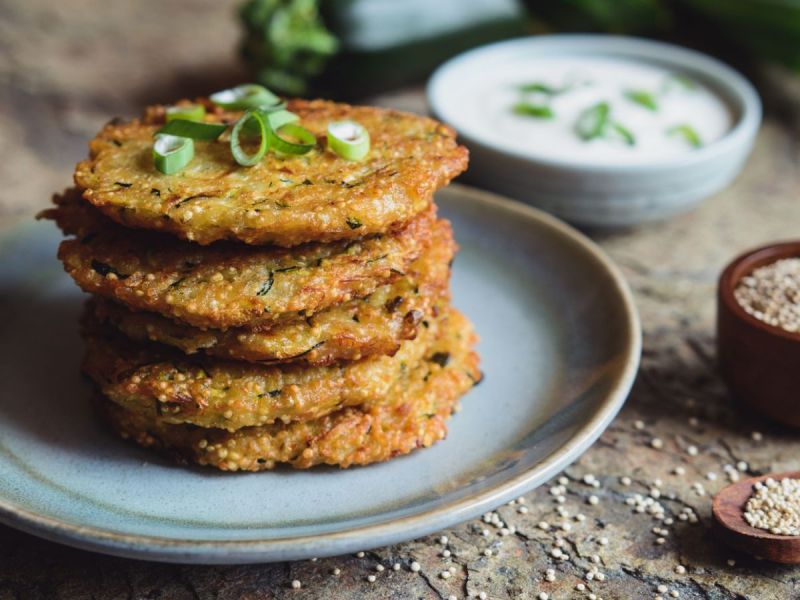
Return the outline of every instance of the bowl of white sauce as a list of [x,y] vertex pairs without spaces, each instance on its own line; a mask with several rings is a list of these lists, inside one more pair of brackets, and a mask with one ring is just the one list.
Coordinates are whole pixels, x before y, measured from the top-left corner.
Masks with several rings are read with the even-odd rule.
[[743,76],[716,59],[685,48],[642,39],[603,35],[553,35],[517,39],[481,47],[452,58],[435,72],[428,84],[428,101],[435,116],[455,128],[472,153],[467,178],[480,185],[527,202],[579,225],[609,227],[627,226],[664,218],[684,211],[728,185],[739,172],[752,147],[761,119],[761,104],[755,89]]

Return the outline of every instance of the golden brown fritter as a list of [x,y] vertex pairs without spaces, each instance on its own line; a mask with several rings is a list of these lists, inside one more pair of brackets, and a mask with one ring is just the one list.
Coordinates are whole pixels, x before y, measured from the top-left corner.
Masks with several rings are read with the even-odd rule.
[[277,464],[287,463],[296,468],[307,468],[321,464],[345,467],[382,461],[428,446],[445,437],[447,430],[445,422],[457,406],[458,398],[480,380],[477,356],[471,349],[476,337],[464,317],[453,311],[445,325],[446,334],[432,347],[425,360],[400,380],[384,403],[358,408],[347,408],[311,421],[246,428],[233,432],[216,429],[204,429],[186,425],[172,425],[159,418],[130,412],[103,398],[98,398],[96,405],[120,435],[143,446],[167,452],[180,459],[229,471],[256,471],[274,468]]
[[378,234],[364,239],[326,244],[309,244],[291,249],[255,248],[225,242],[203,247],[157,233],[125,229],[102,217],[72,190],[55,199],[59,207],[45,212],[41,216],[54,219],[64,231],[78,237],[61,243],[58,254],[66,270],[83,290],[120,302],[136,310],[156,312],[200,328],[258,327],[297,317],[298,313],[308,316],[322,309],[368,295],[378,288],[399,278],[430,243],[436,214],[432,208],[415,217],[404,229],[385,235]]
[[449,223],[441,219],[435,224],[432,243],[419,259],[410,265],[405,275],[394,282],[381,287],[367,297],[331,307],[312,316],[278,324],[266,330],[237,329],[204,331],[181,324],[153,313],[131,311],[119,304],[97,298],[90,301],[88,309],[98,321],[112,325],[131,339],[142,342],[149,340],[173,346],[188,354],[201,353],[227,359],[266,363],[297,361],[311,365],[324,365],[346,360],[355,360],[374,355],[393,355],[403,341],[414,338],[421,323],[430,317],[434,303],[446,300],[448,296],[450,264],[456,249]]
[[[195,159],[177,174],[165,175],[154,169],[152,158],[153,133],[164,123],[164,107],[151,107],[143,119],[127,122],[111,121],[90,144],[90,158],[76,165],[75,180],[86,199],[122,225],[165,231],[202,244],[230,238],[250,244],[270,244],[292,246],[311,241],[325,242],[351,239],[399,228],[429,207],[433,193],[467,168],[468,151],[456,143],[453,130],[431,119],[387,109],[351,106],[324,101],[292,100],[287,108],[301,117],[299,123],[318,138],[317,148],[305,155],[280,157],[271,152],[257,165],[249,168],[238,166],[232,157],[228,141],[195,142]],[[368,129],[372,147],[366,159],[360,162],[347,161],[325,148],[325,133],[329,121],[353,119]],[[241,114],[210,107],[206,122],[234,123]]]
[[404,342],[394,356],[375,356],[359,361],[321,367],[311,367],[293,364],[271,366],[186,356],[163,346],[133,343],[114,332],[106,334],[90,319],[85,326],[86,354],[83,369],[106,397],[129,410],[154,417],[159,415],[165,422],[190,424],[231,430],[273,422],[315,419],[343,407],[357,405],[384,397],[402,374],[420,361],[437,336],[439,320],[434,317],[415,339]]

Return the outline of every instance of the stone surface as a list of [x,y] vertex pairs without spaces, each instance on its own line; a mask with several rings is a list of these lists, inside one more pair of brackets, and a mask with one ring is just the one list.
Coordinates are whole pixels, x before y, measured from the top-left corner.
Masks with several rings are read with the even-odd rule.
[[[477,520],[446,532],[451,558],[442,558],[438,535],[356,556],[288,564],[224,567],[165,565],[106,557],[70,549],[0,526],[0,599],[168,598],[181,599],[387,599],[463,597],[485,591],[491,599],[531,598],[544,591],[552,598],[587,598],[590,591],[603,598],[654,598],[660,584],[688,599],[800,598],[800,569],[772,565],[726,550],[710,533],[710,495],[728,482],[722,466],[746,460],[748,473],[800,469],[799,434],[775,427],[733,404],[716,371],[713,330],[715,281],[723,265],[740,251],[761,243],[797,236],[800,219],[799,84],[782,75],[760,70],[755,73],[769,110],[752,159],[738,182],[691,214],[631,231],[593,235],[623,269],[634,290],[645,330],[643,365],[630,401],[609,430],[565,475],[569,480],[563,506],[570,516],[562,519],[547,485],[527,495],[522,513],[519,505],[499,507],[499,517],[517,531],[504,536],[499,528]],[[209,0],[126,2],[1,0],[0,11],[0,229],[8,229],[44,206],[51,193],[70,184],[72,165],[85,154],[86,140],[110,116],[135,114],[144,103],[209,92],[245,79],[235,60],[236,25],[231,6]],[[659,501],[675,524],[668,526],[624,503],[633,494],[647,495],[655,479],[662,481]],[[425,109],[419,90],[381,97],[376,101],[414,110]],[[604,581],[584,579],[596,553]],[[550,555],[558,537],[571,560],[559,561]],[[686,506],[698,515],[697,525],[677,518]],[[597,476],[598,489],[581,482],[585,474]],[[700,496],[691,485],[702,482],[707,494]],[[664,441],[661,450],[650,446],[654,436]],[[544,580],[547,568],[555,569],[555,581]],[[440,573],[452,565],[456,571],[446,580]],[[304,583],[300,590],[289,589],[293,578]],[[414,559],[423,567],[417,574],[409,570]],[[751,439],[754,429],[764,434],[761,442]],[[536,526],[543,519],[552,526],[546,531]],[[697,457],[686,452],[690,444],[698,447]],[[552,527],[569,521],[569,532]],[[677,465],[686,469],[681,477],[672,472]],[[668,529],[668,535],[653,533],[653,527]],[[595,506],[587,502],[592,493],[600,500]],[[632,478],[630,486],[621,485],[623,475]],[[685,566],[686,574],[674,573],[678,564]],[[574,589],[582,580],[587,590]]]

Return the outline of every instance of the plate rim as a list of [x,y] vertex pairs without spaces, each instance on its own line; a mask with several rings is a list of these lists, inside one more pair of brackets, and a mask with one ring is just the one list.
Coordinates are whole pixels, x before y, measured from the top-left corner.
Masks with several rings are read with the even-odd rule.
[[[621,301],[628,327],[624,364],[602,404],[566,442],[536,465],[495,486],[417,514],[404,516],[384,523],[363,525],[346,530],[274,539],[232,540],[192,540],[117,532],[106,528],[68,523],[57,518],[43,515],[0,498],[0,523],[52,541],[83,549],[129,558],[179,563],[212,564],[239,564],[272,562],[338,555],[390,545],[430,534],[466,521],[495,508],[541,484],[573,462],[590,447],[614,419],[627,398],[637,373],[641,355],[642,334],[639,316],[632,293],[622,273],[601,248],[586,236],[560,220],[538,209],[487,191],[456,183],[441,191],[465,196],[491,210],[495,208],[518,215],[521,219],[537,222],[566,238],[594,259],[610,278]],[[22,228],[18,226],[1,233],[0,238],[8,239]]]

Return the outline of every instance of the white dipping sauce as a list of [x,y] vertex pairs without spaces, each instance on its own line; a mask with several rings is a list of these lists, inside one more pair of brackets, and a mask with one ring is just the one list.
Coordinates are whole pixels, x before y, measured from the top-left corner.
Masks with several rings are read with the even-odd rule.
[[[721,138],[732,128],[733,120],[730,109],[718,95],[700,82],[690,78],[691,88],[675,80],[677,73],[653,64],[619,58],[575,56],[564,58],[540,57],[511,61],[477,77],[464,86],[462,111],[470,116],[470,134],[478,139],[489,141],[509,151],[546,158],[601,165],[651,163],[696,151],[684,136],[666,133],[675,126],[688,125],[696,132],[704,146]],[[586,109],[601,102],[607,102],[611,109],[611,120],[622,125],[635,136],[635,145],[629,145],[619,138],[601,138],[585,141],[575,132],[575,123]],[[547,103],[555,115],[551,120],[514,114],[512,107],[523,99],[539,106]],[[541,82],[558,89],[573,83],[567,92],[549,97],[541,94],[519,92],[519,85]],[[630,90],[645,91],[656,97],[658,110],[652,111],[626,98],[625,93]]]

